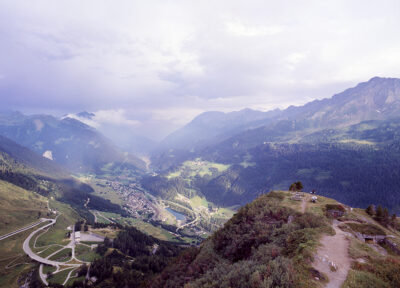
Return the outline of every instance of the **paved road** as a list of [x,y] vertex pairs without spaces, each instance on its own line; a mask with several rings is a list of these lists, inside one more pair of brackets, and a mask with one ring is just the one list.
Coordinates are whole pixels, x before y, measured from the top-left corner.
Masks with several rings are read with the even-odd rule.
[[0,236],[0,240],[3,240],[7,238],[22,232],[30,229],[38,225],[39,225],[44,222],[48,221],[49,219],[42,218],[40,221],[36,222],[25,227],[19,229],[15,231],[9,233],[2,236]]
[[39,274],[42,281],[47,287],[48,285],[48,283],[46,279],[47,279],[47,274],[46,276],[43,272],[43,264],[41,264],[39,270]]
[[50,221],[50,223],[32,232],[25,240],[23,244],[23,249],[26,254],[32,259],[38,262],[49,265],[54,266],[63,265],[65,266],[78,267],[82,264],[67,264],[62,262],[54,261],[41,257],[33,252],[30,247],[29,244],[32,237],[40,231],[45,229],[50,226],[56,223],[56,221],[59,215],[54,219],[46,219],[46,221]]
[[98,217],[100,217],[112,223],[114,223],[116,222],[108,218],[101,214],[99,213],[101,212],[96,212]]
[[70,278],[71,278],[72,273],[77,271],[75,270],[77,269],[72,269],[68,274],[63,284],[65,286]]

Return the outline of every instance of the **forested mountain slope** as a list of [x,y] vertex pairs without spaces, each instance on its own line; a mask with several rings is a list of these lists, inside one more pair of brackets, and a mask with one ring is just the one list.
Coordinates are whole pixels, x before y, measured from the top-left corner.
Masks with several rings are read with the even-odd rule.
[[[195,153],[199,153],[199,147],[230,146],[230,145],[239,146],[243,149],[249,149],[266,142],[296,142],[304,136],[327,128],[336,129],[371,120],[388,120],[400,117],[400,79],[375,77],[366,82],[361,83],[354,87],[346,90],[329,98],[314,101],[301,106],[291,106],[284,110],[277,110],[266,112],[244,110],[226,114],[219,112],[205,113],[197,117],[189,124],[166,138],[168,143],[176,143],[172,145],[166,145],[162,153],[154,153],[153,158],[154,167],[166,168],[165,162],[173,165],[185,157],[191,157]],[[201,142],[206,143],[202,146],[196,145]],[[234,119],[233,115],[242,115]],[[252,117],[247,115],[258,115]]]
[[14,141],[23,146],[27,147],[41,155],[53,160],[58,163],[75,172],[94,172],[101,173],[104,166],[111,163],[129,165],[132,170],[141,169],[145,169],[145,164],[139,159],[134,156],[121,152],[111,141],[107,139],[96,130],[72,118],[65,118],[60,120],[52,116],[44,115],[39,115],[27,116],[17,112],[2,112],[0,115],[0,134]]
[[[249,122],[244,126],[249,128],[259,125],[254,129],[247,129],[229,138],[217,137],[216,142],[204,148],[190,151],[190,145],[184,150],[170,150],[155,155],[153,165],[161,171],[159,177],[166,176],[164,188],[174,186],[168,190],[184,189],[203,195],[210,201],[225,206],[247,203],[262,193],[275,189],[287,189],[293,179],[300,179],[309,191],[316,189],[319,193],[339,200],[355,207],[364,207],[373,202],[387,206],[395,212],[400,212],[399,187],[400,156],[399,152],[400,134],[400,79],[375,77],[328,99],[317,100],[300,107],[290,107],[282,111],[275,111],[274,117]],[[225,171],[217,171],[211,175],[198,175],[188,182],[178,177],[170,180],[167,176],[181,170],[186,161],[196,159],[229,166]]]
[[13,184],[27,190],[36,192],[41,195],[47,197],[53,197],[58,200],[70,204],[79,211],[82,215],[90,218],[93,217],[84,206],[89,198],[89,208],[101,210],[123,212],[119,206],[111,203],[110,201],[91,194],[94,190],[88,185],[80,182],[69,175],[68,172],[55,163],[4,137],[0,137],[0,179]]

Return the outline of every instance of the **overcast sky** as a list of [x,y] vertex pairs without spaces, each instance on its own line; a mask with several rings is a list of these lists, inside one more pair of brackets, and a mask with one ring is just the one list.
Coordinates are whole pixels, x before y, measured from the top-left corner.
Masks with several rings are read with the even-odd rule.
[[191,1],[153,0],[139,1],[60,1],[34,1],[0,0],[0,91],[1,109],[18,109],[29,114],[42,112],[61,115],[85,110],[98,113],[98,121],[120,123],[156,139],[186,123],[199,113],[211,110],[232,111],[247,107],[262,110],[303,104],[314,99],[325,98],[375,76],[400,77],[400,1],[264,1],[205,0]]

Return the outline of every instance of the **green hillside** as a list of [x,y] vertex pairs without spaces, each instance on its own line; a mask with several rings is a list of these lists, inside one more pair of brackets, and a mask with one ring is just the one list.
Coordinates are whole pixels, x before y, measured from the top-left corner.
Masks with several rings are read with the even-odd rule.
[[47,217],[49,212],[47,199],[37,193],[28,191],[5,181],[0,181],[0,235],[2,235],[24,226],[38,221],[42,217]]
[[[155,279],[150,287],[263,287],[322,287],[331,282],[335,283],[332,287],[339,287],[335,281],[344,287],[399,287],[400,281],[398,274],[400,267],[400,251],[396,251],[383,242],[375,244],[362,241],[357,238],[358,229],[353,223],[358,223],[368,229],[391,235],[389,243],[400,243],[400,236],[398,222],[383,226],[363,211],[344,206],[332,199],[319,196],[317,202],[313,203],[310,195],[300,193],[300,201],[294,199],[295,193],[283,192],[272,192],[262,196],[240,209],[238,213],[218,231],[198,248],[192,248],[185,251]],[[331,219],[329,212],[336,209],[342,210],[346,212],[337,219]],[[377,231],[370,227],[378,227]],[[325,260],[321,262],[322,256]]]

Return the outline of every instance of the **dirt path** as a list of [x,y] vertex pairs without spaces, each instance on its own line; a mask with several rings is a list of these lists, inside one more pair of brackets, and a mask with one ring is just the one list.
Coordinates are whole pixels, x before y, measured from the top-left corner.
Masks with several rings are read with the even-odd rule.
[[301,207],[301,212],[304,213],[305,213],[307,206],[307,204],[309,200],[309,198],[307,194],[304,194],[304,196],[302,200]]
[[[349,242],[346,238],[346,233],[337,227],[339,223],[334,220],[333,227],[336,233],[337,234],[333,236],[325,235],[320,239],[321,247],[318,248],[313,265],[314,268],[323,273],[329,278],[329,281],[325,287],[328,288],[339,288],[343,283],[346,279],[348,272],[350,269],[351,261],[348,252]],[[332,271],[331,268],[332,266],[336,267],[337,271]]]

